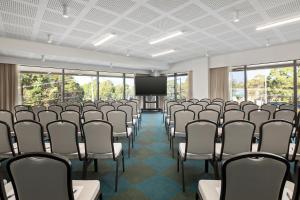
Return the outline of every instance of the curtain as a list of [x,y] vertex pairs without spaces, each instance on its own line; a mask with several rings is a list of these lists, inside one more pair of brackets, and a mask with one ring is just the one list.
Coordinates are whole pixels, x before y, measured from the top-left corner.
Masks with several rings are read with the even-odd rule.
[[211,68],[210,71],[210,98],[212,99],[217,98],[221,98],[225,100],[228,100],[229,94],[229,87],[228,80],[229,74],[228,67],[224,67],[220,68]]
[[17,95],[17,66],[13,64],[4,64],[0,63],[0,109],[3,109],[13,111],[14,106],[15,106]]
[[194,98],[193,95],[193,71],[189,71],[188,74],[188,99],[190,99]]

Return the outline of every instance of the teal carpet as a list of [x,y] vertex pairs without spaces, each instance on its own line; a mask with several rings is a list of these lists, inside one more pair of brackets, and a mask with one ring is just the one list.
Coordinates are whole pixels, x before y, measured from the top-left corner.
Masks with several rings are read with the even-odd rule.
[[[198,161],[187,161],[185,164],[185,174],[186,192],[182,193],[181,180],[181,173],[177,173],[176,160],[172,158],[168,140],[162,119],[161,113],[143,113],[142,120],[142,126],[139,131],[135,141],[135,145],[130,158],[127,155],[127,140],[122,141],[125,155],[125,171],[123,174],[120,167],[118,192],[114,192],[115,163],[111,161],[98,160],[98,173],[94,172],[93,166],[91,163],[88,173],[87,179],[96,179],[101,181],[101,188],[104,200],[179,200],[194,199],[197,186],[199,179],[213,179],[213,170],[211,167],[208,175],[204,173],[204,162]],[[77,161],[73,163],[73,179],[81,178],[82,163]]]

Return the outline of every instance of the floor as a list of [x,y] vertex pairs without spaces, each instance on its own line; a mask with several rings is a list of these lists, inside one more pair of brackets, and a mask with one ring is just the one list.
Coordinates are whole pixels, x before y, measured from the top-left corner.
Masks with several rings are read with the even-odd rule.
[[[142,117],[142,126],[136,138],[135,145],[130,158],[127,155],[127,144],[125,147],[125,172],[123,173],[120,171],[118,192],[114,193],[115,163],[108,161],[98,161],[98,171],[96,174],[93,170],[93,165],[90,166],[88,174],[88,179],[97,179],[101,181],[101,189],[103,194],[104,200],[179,200],[194,199],[198,181],[200,179],[213,179],[213,170],[211,167],[208,175],[204,173],[204,163],[200,161],[188,161],[185,165],[185,170],[186,192],[182,193],[181,180],[181,174],[176,171],[176,159],[172,158],[167,137],[162,119],[162,113],[144,113]],[[79,178],[81,175],[82,166],[81,162],[73,162],[73,178]],[[125,140],[124,145],[127,143]]]

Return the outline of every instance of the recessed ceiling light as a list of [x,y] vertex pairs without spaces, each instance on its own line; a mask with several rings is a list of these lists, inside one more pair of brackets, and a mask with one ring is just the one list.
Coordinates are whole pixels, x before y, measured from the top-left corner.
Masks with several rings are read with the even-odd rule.
[[236,23],[240,21],[239,14],[239,10],[237,10],[234,12],[233,21],[234,22]]
[[106,34],[102,36],[92,44],[94,44],[94,46],[98,46],[108,41],[109,40],[110,40],[116,36],[117,35],[113,33],[110,33]]
[[69,18],[68,12],[68,8],[67,4],[63,4],[63,17],[65,18]]
[[267,39],[266,42],[266,47],[268,47],[272,44],[270,44],[270,39]]
[[45,55],[41,55],[41,61],[44,62],[46,61],[46,59]]
[[52,37],[52,35],[50,34],[48,34],[48,41],[47,41],[49,44],[53,42]]
[[279,21],[274,22],[260,26],[257,27],[256,30],[262,30],[275,27],[284,25],[295,22],[300,21],[300,16],[292,18],[291,18]]
[[164,36],[160,38],[150,41],[149,44],[154,45],[152,44],[156,44],[163,41],[179,36],[183,34],[185,32],[181,31],[177,31],[175,32],[174,32],[170,34]]
[[165,55],[175,52],[175,50],[173,49],[169,49],[171,50],[168,50],[154,54],[152,54],[152,57],[156,57]]

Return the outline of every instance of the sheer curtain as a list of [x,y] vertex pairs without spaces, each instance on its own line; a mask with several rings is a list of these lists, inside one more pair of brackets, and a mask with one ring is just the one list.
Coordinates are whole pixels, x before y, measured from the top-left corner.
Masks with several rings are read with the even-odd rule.
[[15,105],[17,96],[17,66],[13,64],[6,64],[0,63],[0,109],[10,110],[12,111]]
[[220,68],[211,68],[210,71],[210,98],[212,99],[217,98],[221,98],[225,100],[228,100],[229,94],[229,87],[228,80],[229,74],[228,67],[224,67]]

